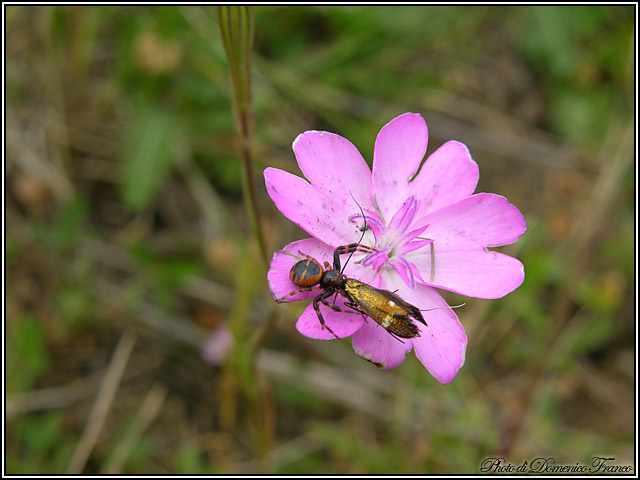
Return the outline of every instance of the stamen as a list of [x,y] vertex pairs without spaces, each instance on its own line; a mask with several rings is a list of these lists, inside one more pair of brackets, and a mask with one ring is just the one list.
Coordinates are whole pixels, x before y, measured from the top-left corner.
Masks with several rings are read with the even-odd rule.
[[415,289],[415,279],[412,268],[410,263],[406,261],[403,257],[394,257],[390,262],[391,264],[404,281],[411,289]]
[[410,196],[404,203],[402,207],[396,212],[388,226],[387,230],[395,232],[395,236],[403,235],[407,229],[408,229],[412,222],[418,209],[419,203],[413,196]]
[[356,224],[358,219],[364,219],[367,225],[372,230],[377,245],[382,236],[385,230],[385,227],[381,220],[376,216],[370,215],[365,215],[364,218],[362,214],[354,214],[349,217],[349,222]]
[[387,253],[391,250],[390,247],[385,247],[377,252],[376,252],[369,255],[362,260],[361,263],[364,266],[372,266],[376,270],[381,266],[388,260]]

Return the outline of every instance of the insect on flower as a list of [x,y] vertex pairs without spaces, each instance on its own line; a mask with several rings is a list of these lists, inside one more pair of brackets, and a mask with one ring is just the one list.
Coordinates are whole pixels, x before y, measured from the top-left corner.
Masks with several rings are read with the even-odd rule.
[[[451,382],[466,360],[467,336],[460,319],[438,291],[443,290],[469,297],[485,299],[501,298],[517,288],[524,281],[524,267],[520,261],[493,249],[514,242],[526,232],[526,222],[521,212],[501,195],[476,191],[480,170],[464,143],[449,140],[427,156],[428,130],[424,117],[415,113],[404,113],[384,125],[376,137],[371,166],[349,140],[335,133],[307,130],[295,139],[292,146],[302,177],[270,166],[264,172],[266,191],[282,214],[308,233],[311,237],[295,241],[274,252],[267,275],[269,289],[274,299],[285,302],[312,300],[296,321],[296,329],[307,337],[320,340],[351,337],[354,353],[383,369],[396,368],[411,350],[432,375],[443,384]],[[417,329],[416,336],[401,337],[392,330],[400,324]],[[336,256],[352,253],[346,270],[334,261]],[[429,326],[420,322],[418,312],[422,312]],[[319,309],[327,328],[317,321]],[[360,236],[357,246],[349,247]],[[393,329],[384,328],[387,320]]]
[[[298,261],[292,268],[290,272],[290,278],[294,284],[303,288],[295,290],[276,301],[281,302],[291,296],[301,292],[311,291],[316,284],[323,290],[313,301],[313,306],[321,325],[337,338],[340,338],[326,325],[318,303],[322,303],[337,312],[356,313],[368,316],[383,327],[396,339],[405,338],[414,338],[419,336],[419,329],[412,323],[411,318],[427,325],[419,309],[405,301],[396,294],[390,291],[378,289],[358,280],[346,277],[343,273],[349,259],[341,270],[340,255],[355,252],[374,253],[375,249],[359,243],[354,243],[334,249],[333,269],[329,263],[325,262],[324,269],[316,259],[299,251],[307,259]],[[345,310],[334,303],[330,303],[327,299],[335,294],[339,294],[347,299],[345,305],[354,311]]]
[[[360,208],[364,225],[358,229],[363,232],[359,242],[340,246],[333,251],[333,269],[328,261],[324,263],[324,269],[316,259],[299,251],[307,259],[296,262],[290,270],[290,279],[297,286],[303,287],[289,293],[276,301],[281,302],[287,298],[302,292],[312,291],[317,284],[323,290],[312,302],[313,306],[322,328],[327,329],[334,337],[339,338],[326,324],[320,310],[319,302],[338,312],[357,313],[371,318],[385,329],[395,338],[414,338],[420,336],[418,328],[412,323],[411,318],[427,325],[419,309],[405,301],[394,292],[378,289],[361,281],[345,276],[344,271],[354,252],[373,254],[377,250],[360,243],[368,229],[365,217],[361,207]],[[334,295],[340,294],[347,300],[344,304],[352,310],[346,310],[326,299]],[[341,269],[340,255],[351,254]]]

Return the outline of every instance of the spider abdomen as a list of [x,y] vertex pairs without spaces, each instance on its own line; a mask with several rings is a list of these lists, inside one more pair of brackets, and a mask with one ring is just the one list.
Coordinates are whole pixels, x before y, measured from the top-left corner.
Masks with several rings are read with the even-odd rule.
[[322,267],[318,261],[308,256],[306,260],[302,260],[296,263],[290,272],[290,277],[293,283],[296,285],[304,287],[309,287],[318,284],[322,278],[324,272]]

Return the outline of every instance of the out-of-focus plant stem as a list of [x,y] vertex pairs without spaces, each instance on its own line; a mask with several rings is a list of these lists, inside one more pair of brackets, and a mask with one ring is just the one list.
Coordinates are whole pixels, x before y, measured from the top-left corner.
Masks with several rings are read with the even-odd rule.
[[[237,393],[240,388],[251,406],[249,415],[255,452],[264,470],[266,454],[271,447],[274,436],[274,421],[275,409],[272,402],[265,402],[270,388],[267,381],[255,368],[254,354],[275,324],[275,315],[270,315],[268,321],[250,339],[247,334],[246,319],[256,281],[255,269],[250,256],[244,256],[237,269],[236,288],[237,295],[230,317],[230,325],[235,338],[244,345],[236,349],[224,373],[223,396],[221,415],[223,425],[229,430],[233,429],[236,421]],[[243,164],[242,184],[244,201],[261,257],[264,276],[268,259],[266,246],[260,225],[255,184],[253,179],[251,146],[253,130],[253,121],[251,87],[251,52],[253,41],[253,11],[248,6],[217,6],[216,13],[223,44],[228,61],[230,74],[234,114]]]
[[253,130],[253,117],[251,105],[251,52],[253,41],[253,12],[249,6],[218,6],[215,11],[220,30],[222,41],[228,61],[230,73],[234,115],[239,139],[239,143],[243,164],[242,188],[244,200],[252,227],[253,232],[258,244],[264,266],[267,261],[267,251],[259,220],[256,190],[253,177],[251,145]]
[[[253,12],[249,6],[218,6],[215,11],[229,65],[231,81],[234,113],[240,144],[240,148],[243,161],[243,195],[253,231],[259,247],[265,269],[268,258],[264,239],[260,225],[256,197],[256,190],[252,170],[252,163],[251,142],[253,131],[253,118],[251,104],[251,50],[253,42]],[[251,359],[275,324],[276,316],[272,314],[262,328],[254,336],[249,347]]]

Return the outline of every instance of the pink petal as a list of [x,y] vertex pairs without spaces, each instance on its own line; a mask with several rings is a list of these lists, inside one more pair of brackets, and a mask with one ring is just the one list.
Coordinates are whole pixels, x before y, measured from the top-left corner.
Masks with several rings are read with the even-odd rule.
[[399,366],[404,360],[405,355],[412,349],[411,340],[404,339],[400,341],[395,338],[381,326],[368,317],[367,320],[358,331],[353,334],[352,339],[352,345],[356,354],[374,364],[382,369],[390,369]]
[[362,235],[359,225],[349,222],[350,216],[361,213],[352,198],[349,205],[342,204],[338,197],[327,196],[301,178],[278,169],[268,167],[264,172],[267,191],[279,210],[289,219],[313,236],[328,244],[337,246],[357,242]]
[[[464,365],[467,345],[467,337],[463,327],[453,310],[449,308],[445,308],[426,312],[428,326],[417,324],[421,334],[420,337],[411,340],[417,357],[429,372],[442,384],[446,384],[452,381],[460,368]],[[436,291],[431,289],[434,295],[438,295]],[[442,301],[442,306],[446,306],[446,302]],[[421,286],[426,290],[430,287]]]
[[431,224],[426,235],[435,240],[435,247],[443,245],[454,245],[499,246],[513,243],[526,232],[527,228],[524,217],[516,207],[509,203],[507,199],[500,195],[488,193],[480,193],[466,198],[454,204],[438,210],[422,218],[418,222]]
[[424,231],[428,229],[429,225],[427,224],[411,231],[405,235],[404,236],[401,241],[403,245],[404,244],[414,239],[424,232]]
[[[336,312],[321,303],[319,307],[326,324],[335,334],[338,338],[344,338],[349,336],[360,329],[364,321],[363,315],[356,313],[348,313]],[[296,322],[296,328],[302,334],[312,339],[327,340],[337,338],[329,332],[326,328],[323,328],[311,302]],[[336,302],[337,305],[346,310],[351,310],[344,306],[344,297],[338,295]],[[333,297],[331,297],[328,302],[333,304]]]
[[[422,218],[419,222],[429,223],[428,236],[434,240],[435,257],[434,280],[428,284],[465,295],[480,298],[500,298],[518,287],[524,281],[524,268],[518,260],[496,252],[486,251],[485,246],[495,246],[515,242],[526,230],[526,223],[521,213],[503,197],[495,194],[480,193],[434,212]],[[431,278],[431,255],[426,248],[405,255],[408,261],[414,263],[424,279]]]
[[[366,254],[359,253],[355,253],[347,266],[344,270],[345,275],[350,278],[354,278],[370,285],[376,288],[380,288],[380,277],[378,273],[377,268],[373,268],[363,265],[363,261],[366,257]],[[344,262],[349,255],[344,255],[342,266]]]
[[[400,248],[398,249],[397,254],[402,255],[409,253],[421,248],[426,247],[434,241],[430,239],[426,239],[424,240],[420,240],[402,244]],[[429,251],[430,253],[430,246]]]
[[456,141],[449,141],[441,146],[427,158],[422,167],[420,172],[409,185],[409,194],[415,196],[420,202],[420,207],[417,216],[419,218],[433,211],[456,202],[472,194],[476,187],[479,176],[478,165],[473,161],[467,148],[464,144]]
[[372,209],[371,196],[371,172],[365,160],[355,146],[346,139],[333,133],[313,131],[308,131],[298,136],[293,143],[293,149],[302,172],[315,188],[334,198],[337,204],[347,205],[352,209],[359,210],[353,200],[352,195],[363,208]]
[[[409,195],[399,195],[398,192],[404,192],[409,179],[415,174],[418,169],[426,151],[428,139],[428,131],[425,121],[419,114],[411,113],[406,113],[395,118],[382,128],[375,141],[372,177],[372,193],[387,224]],[[415,195],[419,200],[422,195]]]
[[416,356],[429,372],[441,383],[445,384],[451,382],[465,362],[467,339],[464,329],[454,312],[434,289],[424,285],[416,285],[415,289],[408,289],[398,277],[389,272],[383,275],[383,285],[390,290],[399,289],[398,294],[406,301],[423,310],[437,308],[430,311],[424,311],[423,314],[427,327],[416,321],[421,336],[411,340]]
[[[482,248],[463,248],[447,245],[439,245],[437,238],[435,242],[435,263],[434,282],[428,281],[429,285],[458,293],[465,296],[489,299],[499,298],[514,290],[521,285],[524,279],[524,268],[521,262],[514,258],[494,251],[487,251]],[[431,271],[431,258],[425,249],[405,255],[406,259],[415,264],[424,279],[430,279]]]
[[[279,300],[286,295],[301,288],[293,283],[290,277],[291,268],[299,261],[306,259],[300,252],[307,254],[319,261],[322,266],[325,261],[333,262],[333,254],[334,248],[314,238],[310,238],[290,243],[281,250],[274,253],[267,276],[268,284],[271,293],[275,300]],[[292,296],[281,300],[284,302],[289,302],[316,297],[322,291],[318,285],[313,292],[301,292]]]

